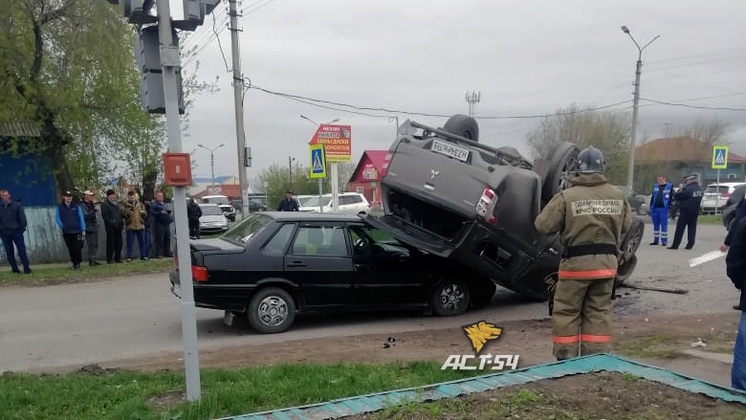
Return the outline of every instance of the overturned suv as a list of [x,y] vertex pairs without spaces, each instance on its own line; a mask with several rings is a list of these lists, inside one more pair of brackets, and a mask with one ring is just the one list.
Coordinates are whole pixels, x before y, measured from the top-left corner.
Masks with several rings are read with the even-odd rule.
[[[559,235],[544,236],[535,229],[534,220],[552,197],[567,186],[566,175],[575,169],[580,149],[575,144],[563,142],[555,146],[546,159],[526,160],[515,148],[507,146],[495,148],[479,143],[479,129],[476,120],[466,115],[453,115],[441,129],[406,120],[399,128],[398,137],[391,146],[386,157],[381,185],[384,216],[367,216],[366,220],[373,225],[387,231],[401,241],[438,256],[452,259],[490,277],[494,282],[529,298],[543,300],[548,297],[547,280],[556,275],[563,250]],[[631,227],[619,244],[619,266],[616,283],[620,284],[630,277],[637,263],[636,252],[644,232],[644,222],[635,217]]]

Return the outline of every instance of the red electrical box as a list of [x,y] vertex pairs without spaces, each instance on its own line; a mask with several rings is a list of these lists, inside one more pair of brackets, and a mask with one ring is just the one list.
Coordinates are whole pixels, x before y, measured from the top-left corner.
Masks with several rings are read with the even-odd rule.
[[163,153],[164,179],[166,184],[172,186],[182,186],[186,187],[192,185],[191,162],[191,157],[189,153]]

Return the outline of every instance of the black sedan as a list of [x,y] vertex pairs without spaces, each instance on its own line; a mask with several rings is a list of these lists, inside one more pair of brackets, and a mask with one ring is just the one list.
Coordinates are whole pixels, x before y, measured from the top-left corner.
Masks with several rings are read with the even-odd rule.
[[[199,307],[223,310],[234,315],[246,316],[251,326],[259,333],[278,333],[288,330],[293,323],[297,312],[340,310],[425,309],[441,316],[461,315],[469,308],[488,303],[497,288],[492,281],[448,260],[428,254],[394,239],[387,233],[370,225],[359,216],[327,213],[265,212],[252,215],[218,238],[190,241],[190,247],[195,304]],[[173,270],[170,276],[172,291],[178,298],[181,294],[178,270]]]

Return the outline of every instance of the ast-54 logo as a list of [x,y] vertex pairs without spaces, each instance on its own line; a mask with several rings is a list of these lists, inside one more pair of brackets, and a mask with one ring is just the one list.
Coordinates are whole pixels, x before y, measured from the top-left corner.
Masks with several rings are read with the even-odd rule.
[[515,369],[518,367],[519,355],[494,355],[489,353],[483,354],[482,353],[488,343],[498,339],[504,329],[493,324],[483,320],[472,324],[466,325],[461,327],[469,341],[475,354],[460,354],[450,355],[440,369],[445,370],[449,369],[454,370],[502,370],[506,368]]

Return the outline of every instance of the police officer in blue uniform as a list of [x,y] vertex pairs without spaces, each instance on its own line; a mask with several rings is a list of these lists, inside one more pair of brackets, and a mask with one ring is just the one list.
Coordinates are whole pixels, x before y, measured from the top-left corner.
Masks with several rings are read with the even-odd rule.
[[668,233],[668,220],[673,188],[673,184],[666,181],[665,175],[660,174],[657,179],[658,183],[653,187],[650,204],[650,212],[654,228],[654,234],[653,241],[649,245],[658,245],[660,240],[662,246],[667,245]]
[[685,249],[690,250],[694,248],[695,243],[697,222],[700,209],[700,205],[703,198],[703,192],[700,186],[697,182],[697,174],[689,174],[684,179],[684,184],[674,196],[675,200],[679,203],[680,209],[673,242],[667,249],[678,249],[683,237],[684,229],[687,228],[688,240]]

